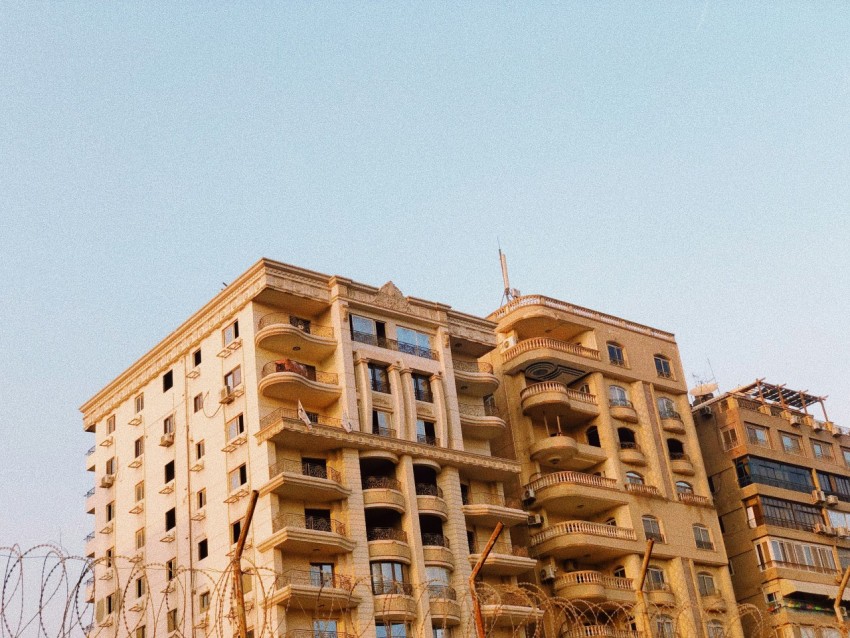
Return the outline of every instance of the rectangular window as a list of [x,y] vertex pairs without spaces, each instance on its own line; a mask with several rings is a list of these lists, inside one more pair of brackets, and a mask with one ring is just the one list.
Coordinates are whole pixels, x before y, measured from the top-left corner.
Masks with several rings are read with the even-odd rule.
[[143,548],[145,544],[145,532],[144,528],[140,528],[142,529],[137,530],[135,534],[135,547],[137,550]]
[[334,563],[310,563],[310,582],[313,587],[329,587],[334,586]]
[[409,328],[397,327],[397,333],[398,351],[426,358],[432,359],[431,340],[429,335]]
[[110,568],[113,566],[114,548],[108,548],[105,553],[105,567]]
[[135,580],[135,590],[136,598],[141,598],[145,593],[145,582],[144,577],[140,577]]
[[609,358],[610,363],[614,365],[621,366],[625,366],[625,361],[623,348],[619,345],[614,343],[608,343],[607,347]]
[[134,634],[134,638],[146,638],[146,629],[144,625],[143,625],[136,628]]
[[206,491],[204,487],[197,492],[197,509],[203,509],[205,506],[207,501],[206,498]]
[[435,426],[433,422],[417,419],[416,425],[417,433],[417,442],[437,446],[438,442],[436,437]]
[[697,574],[698,585],[698,589],[701,596],[712,596],[717,594],[714,577],[711,574],[704,572]]
[[165,512],[165,531],[169,531],[176,527],[176,509],[172,508]]
[[247,483],[247,469],[245,464],[243,464],[229,473],[229,484],[231,492],[236,491],[241,486]]
[[351,329],[351,336],[353,341],[375,345],[381,347],[387,347],[385,323],[368,318],[352,314],[348,317]]
[[164,465],[164,482],[167,483],[175,479],[175,468],[174,461],[170,461]]
[[803,450],[801,441],[801,437],[786,433],[780,433],[783,449],[787,454],[803,455]]
[[177,563],[176,558],[172,558],[166,562],[166,576],[167,580],[172,580],[176,577],[177,571]]
[[723,449],[727,451],[737,446],[738,444],[738,439],[737,432],[735,428],[728,428],[720,431],[721,439],[723,445]]
[[134,494],[135,498],[135,502],[139,502],[144,500],[144,481],[140,481],[135,485]]
[[763,427],[751,424],[746,424],[747,437],[750,444],[762,447],[771,448],[768,433],[768,429]]
[[231,524],[231,543],[237,543],[239,539],[241,532],[241,519],[236,521]]
[[174,418],[170,415],[163,420],[163,434],[167,435],[174,433]]
[[387,393],[391,392],[388,370],[386,366],[370,363],[369,362],[368,367],[370,378],[371,389],[376,392]]
[[205,440],[200,440],[195,445],[196,459],[199,460],[204,457],[205,451]]
[[173,386],[173,371],[169,369],[163,376],[163,392],[170,390]]
[[116,604],[116,593],[111,593],[106,598],[106,613],[111,614],[115,610]]
[[203,395],[202,393],[195,396],[193,400],[193,408],[195,414],[203,409]]
[[227,441],[231,441],[236,438],[245,433],[245,430],[243,414],[240,414],[235,417],[226,423],[226,429]]
[[315,619],[313,622],[313,638],[337,638],[338,634],[337,631],[337,620]]
[[178,629],[177,609],[170,609],[167,613],[167,630],[169,633],[174,632]]
[[199,594],[199,609],[201,613],[205,612],[209,609],[210,605],[210,592],[203,592]]
[[106,508],[106,521],[109,522],[114,519],[115,511],[115,505],[114,501],[107,503]]
[[193,363],[193,367],[196,367],[200,365],[202,361],[201,349],[198,349],[193,352],[192,357]]
[[137,413],[141,412],[144,408],[144,394],[142,393],[135,397],[135,412]]
[[834,462],[834,454],[832,444],[812,440],[811,443],[814,455],[815,458],[821,460],[828,462]]
[[201,539],[198,543],[198,560],[204,560],[208,555],[208,543],[207,539]]
[[115,458],[111,456],[106,462],[105,471],[107,475],[115,474]]
[[136,439],[134,443],[134,458],[139,458],[144,452],[144,437],[139,437],[141,438]]
[[411,375],[412,379],[414,394],[416,400],[431,403],[433,403],[433,398],[429,376],[426,375],[415,373]]
[[372,433],[380,436],[389,437],[394,437],[395,433],[392,427],[392,423],[391,414],[380,410],[373,410],[372,417]]
[[657,373],[658,376],[664,378],[672,378],[672,372],[670,362],[668,358],[658,355],[654,356],[654,361]]
[[224,376],[224,385],[231,390],[237,387],[242,384],[241,366],[236,367]]
[[114,432],[116,427],[116,417],[113,415],[107,418],[107,434],[110,434]]
[[239,326],[238,319],[224,328],[222,332],[224,346],[227,346],[239,337]]

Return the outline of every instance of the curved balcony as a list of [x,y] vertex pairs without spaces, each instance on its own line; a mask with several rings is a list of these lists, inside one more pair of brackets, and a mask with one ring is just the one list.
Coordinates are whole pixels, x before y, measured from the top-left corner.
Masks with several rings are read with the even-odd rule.
[[388,477],[365,477],[362,484],[364,505],[364,509],[379,508],[385,508],[402,513],[405,511],[405,501],[400,482],[395,479]]
[[545,381],[530,385],[521,391],[520,398],[523,413],[528,416],[539,419],[547,418],[553,420],[557,417],[562,425],[571,426],[578,425],[591,420],[600,414],[595,395],[568,388],[560,382]]
[[679,502],[690,505],[694,505],[713,508],[714,507],[713,500],[709,497],[694,494],[690,492],[678,492],[677,495]]
[[337,520],[321,517],[306,516],[295,514],[284,513],[276,516],[272,521],[273,534],[257,546],[260,551],[267,551],[274,548],[288,553],[312,555],[317,550],[323,553],[335,555],[351,552],[355,546],[355,542],[347,537],[345,525]]
[[646,458],[639,445],[631,442],[620,442],[619,459],[624,463],[632,465],[645,466],[647,463]]
[[626,483],[625,486],[626,491],[637,496],[655,498],[665,498],[661,492],[656,486],[637,483]]
[[479,525],[494,527],[499,520],[507,527],[526,522],[528,515],[522,508],[520,502],[515,499],[506,499],[503,495],[481,492],[471,492],[466,495],[462,507],[465,518]]
[[373,579],[372,588],[374,599],[374,614],[377,621],[409,621],[416,619],[417,609],[416,601],[413,596],[415,592],[412,584],[402,582]]
[[702,605],[705,610],[709,612],[726,613],[728,606],[721,593],[714,593],[702,597]]
[[454,360],[453,365],[455,383],[460,393],[483,397],[494,393],[499,385],[499,380],[493,373],[493,367],[489,363]]
[[454,566],[454,557],[451,551],[450,546],[449,539],[441,534],[431,533],[422,533],[422,545],[424,562],[429,565],[438,565],[448,567]]
[[444,522],[448,520],[449,514],[448,506],[443,497],[442,491],[438,486],[425,483],[418,483],[415,487],[417,498],[417,509],[420,514],[427,514],[436,516]]
[[[498,541],[493,547],[486,561],[481,568],[481,572],[488,575],[507,576],[517,576],[535,569],[537,562],[535,558],[530,558],[527,547],[513,546],[508,541]],[[476,564],[486,543],[476,543],[469,547],[469,562],[472,567]]]
[[457,595],[455,590],[451,586],[440,584],[432,584],[428,586],[431,615],[435,626],[451,626],[460,624],[460,606],[457,600]]
[[560,367],[579,375],[600,367],[599,363],[601,359],[599,351],[578,344],[545,337],[538,337],[523,340],[502,353],[503,370],[507,374],[513,374],[532,367],[554,372]]
[[611,417],[619,420],[633,423],[637,423],[639,419],[638,415],[631,401],[624,399],[609,399],[609,409]]
[[684,453],[671,453],[669,456],[670,460],[671,470],[676,473],[691,476],[695,475],[695,469],[688,455]]
[[300,356],[312,360],[321,360],[333,353],[337,344],[334,334],[333,328],[294,319],[289,313],[278,313],[266,314],[260,319],[255,339],[255,343],[257,347],[285,354],[296,352]]
[[336,401],[342,393],[338,385],[338,374],[317,371],[297,363],[285,360],[266,363],[262,369],[259,385],[259,391],[265,397],[293,403],[300,401],[311,406],[326,407]]
[[638,542],[634,529],[577,520],[558,523],[530,537],[531,545],[539,555],[553,556],[560,559],[574,559],[590,554],[596,560],[604,560],[616,558],[631,554],[642,554],[644,545]]
[[481,612],[488,625],[498,627],[514,627],[540,621],[544,614],[544,610],[540,608],[531,597],[518,592],[498,592],[484,591],[478,593],[480,604]]
[[270,481],[260,489],[260,494],[264,495],[273,492],[284,498],[317,502],[331,502],[346,499],[352,491],[342,485],[341,475],[333,468],[312,463],[290,460],[281,460],[270,466],[269,471]]
[[658,606],[673,607],[676,605],[676,597],[670,585],[666,583],[658,584],[648,585],[645,595],[647,603]]
[[586,626],[571,628],[560,633],[560,638],[644,638],[642,632],[634,630],[625,629],[621,629],[608,625],[586,625]]
[[605,461],[608,457],[607,453],[601,448],[578,442],[574,437],[562,435],[556,435],[536,441],[530,448],[530,458],[544,466],[556,469],[575,470],[585,470]]
[[463,435],[471,439],[488,440],[498,437],[506,430],[506,424],[496,407],[491,404],[475,404],[459,403],[458,408]]
[[395,560],[407,563],[411,563],[411,550],[407,540],[406,532],[397,529],[376,527],[367,529],[367,537],[369,556],[371,560]]
[[293,606],[299,609],[328,611],[350,609],[356,607],[360,602],[360,597],[353,594],[356,582],[353,578],[336,574],[322,574],[304,570],[291,570],[277,577],[275,581],[275,589],[270,594],[266,605],[283,605],[287,607]]
[[686,432],[682,418],[680,414],[672,410],[662,410],[659,415],[662,428],[668,432],[679,434],[683,434]]
[[628,503],[628,495],[618,487],[616,480],[579,472],[565,471],[542,475],[526,485],[526,492],[530,491],[534,494],[536,504],[544,504],[548,512],[569,516],[587,516],[603,512],[614,507]]
[[600,604],[606,601],[617,604],[634,604],[636,600],[632,579],[616,577],[598,571],[588,570],[567,573],[561,576],[555,581],[554,586],[556,596],[569,599],[579,599],[593,601]]

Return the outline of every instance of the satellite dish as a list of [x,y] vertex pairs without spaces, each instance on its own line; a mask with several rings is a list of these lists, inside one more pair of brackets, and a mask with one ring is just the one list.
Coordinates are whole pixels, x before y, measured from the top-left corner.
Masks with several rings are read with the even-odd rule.
[[697,397],[709,395],[715,393],[718,389],[718,385],[715,383],[709,383],[707,384],[703,384],[692,388],[689,392],[692,396]]

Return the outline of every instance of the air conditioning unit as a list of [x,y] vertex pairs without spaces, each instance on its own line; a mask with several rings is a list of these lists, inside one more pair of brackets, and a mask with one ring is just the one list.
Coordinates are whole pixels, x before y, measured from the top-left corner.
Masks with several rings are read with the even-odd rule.
[[826,505],[829,506],[834,506],[838,505],[839,501],[838,497],[834,495],[828,495],[826,499]]
[[227,404],[232,403],[235,399],[234,395],[233,390],[230,386],[226,386],[221,389],[220,396],[220,404]]
[[553,565],[544,565],[539,571],[540,580],[544,582],[551,582],[556,578],[557,574],[557,568]]
[[102,477],[100,485],[103,488],[108,488],[113,486],[115,479],[115,474],[107,474]]
[[813,490],[811,494],[812,502],[816,504],[823,504],[826,500],[826,493],[822,490]]
[[160,446],[164,447],[168,447],[174,444],[174,433],[169,433],[163,435],[160,440]]
[[544,521],[542,515],[538,514],[532,514],[527,516],[527,525],[530,527],[537,527],[542,525]]
[[824,526],[824,534],[830,536],[836,536],[837,534],[836,528],[828,525]]
[[500,347],[500,351],[503,352],[511,348],[517,344],[517,340],[515,336],[510,336],[501,343]]
[[815,421],[812,427],[813,430],[817,432],[823,431],[825,429],[822,422],[818,421]]
[[523,491],[522,501],[524,505],[528,505],[534,503],[536,500],[536,495],[534,489],[528,488]]
[[837,536],[844,538],[848,537],[849,534],[850,536],[850,529],[849,531],[847,527],[839,527],[835,528]]
[[816,523],[813,528],[814,533],[819,534],[826,534],[825,529],[827,526],[821,523]]

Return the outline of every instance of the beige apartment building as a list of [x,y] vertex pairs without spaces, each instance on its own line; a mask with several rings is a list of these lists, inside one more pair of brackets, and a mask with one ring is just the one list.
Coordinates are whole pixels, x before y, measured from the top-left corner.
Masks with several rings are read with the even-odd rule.
[[[842,571],[850,565],[850,435],[827,419],[823,398],[759,380],[719,396],[698,396],[693,413],[724,534],[738,602],[757,608],[781,638],[837,638],[841,635],[834,607]],[[850,605],[850,591],[843,595],[842,611]]]
[[[233,636],[233,602],[225,572],[253,490],[260,492],[243,559],[249,635],[279,638],[444,636],[466,633],[471,623],[468,584],[471,568],[497,522],[525,527],[527,516],[517,501],[505,497],[504,485],[517,477],[521,465],[490,448],[507,427],[489,399],[500,385],[490,366],[478,361],[496,346],[495,324],[429,301],[406,297],[390,282],[379,288],[262,259],[81,407],[85,430],[96,437],[86,463],[96,482],[86,501],[96,529],[87,540],[87,554],[97,561],[87,594],[96,609],[89,636]],[[494,594],[482,606],[485,620],[493,636],[520,633],[541,614],[526,598]],[[524,547],[513,545],[508,528],[483,573],[483,583],[509,587],[536,565]]]
[[[511,425],[516,456],[522,462],[519,478],[523,502],[529,513],[527,542],[538,562],[537,579],[554,596],[593,602],[584,616],[584,627],[565,626],[558,634],[563,638],[591,636],[710,638],[742,636],[719,525],[701,458],[676,341],[672,334],[543,296],[524,296],[513,300],[488,317],[497,324],[498,348],[487,356],[501,382],[494,401]],[[648,538],[655,541],[644,585],[644,608],[638,602],[635,591]]]

